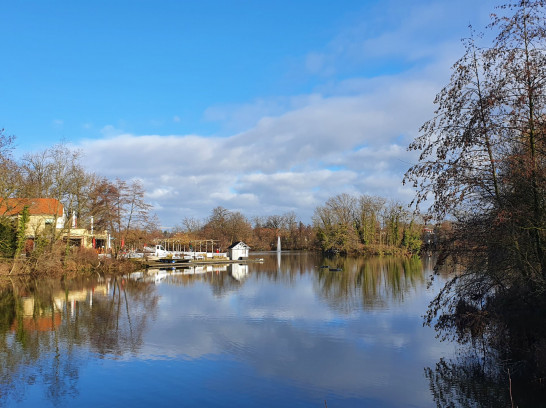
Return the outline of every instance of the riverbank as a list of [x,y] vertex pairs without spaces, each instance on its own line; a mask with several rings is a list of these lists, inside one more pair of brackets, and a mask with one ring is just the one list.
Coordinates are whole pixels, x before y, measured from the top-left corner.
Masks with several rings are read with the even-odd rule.
[[[130,259],[123,258],[117,259],[106,256],[98,256],[94,250],[81,248],[68,248],[64,245],[54,247],[51,251],[35,251],[27,256],[23,256],[16,260],[12,258],[0,258],[0,276],[19,276],[72,278],[80,275],[113,274],[127,274],[148,267],[177,267],[220,264],[257,262],[259,258],[250,258],[243,260],[230,260],[224,257],[218,258],[183,261],[179,260],[155,260],[134,258]],[[415,256],[402,248],[383,245],[368,245],[349,255],[368,257],[396,256],[409,258]]]
[[136,271],[140,266],[126,259],[115,259],[107,257],[103,257],[99,258],[94,250],[84,249],[70,249],[68,252],[64,246],[58,248],[54,248],[51,252],[35,253],[15,259],[11,258],[0,258],[0,276],[26,276],[37,277],[70,278],[78,276],[94,275],[99,274],[123,274]]
[[217,258],[193,260],[181,260],[165,258],[161,259],[135,258],[121,258],[117,259],[106,256],[98,256],[94,251],[79,249],[68,253],[50,253],[39,256],[22,257],[16,260],[7,258],[0,259],[0,276],[20,276],[66,278],[72,278],[77,276],[115,274],[126,274],[147,268],[170,268],[212,265],[223,265],[260,262],[262,258],[250,258],[239,260],[231,260],[227,258]]

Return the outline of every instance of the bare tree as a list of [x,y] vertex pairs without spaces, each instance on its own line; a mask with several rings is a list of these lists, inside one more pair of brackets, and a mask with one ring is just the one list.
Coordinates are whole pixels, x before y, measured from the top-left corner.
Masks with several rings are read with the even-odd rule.
[[[81,151],[71,149],[63,144],[59,144],[40,152],[32,154],[27,154],[23,157],[22,164],[23,183],[20,192],[22,197],[33,198],[53,198],[63,205],[65,212],[65,216],[72,217],[84,213],[88,196],[90,175],[84,170],[80,163]],[[70,236],[71,223],[65,221],[63,229],[51,228],[47,230],[49,240],[51,245],[66,233]],[[63,216],[59,208],[52,208],[51,212],[54,216],[53,225],[56,227],[58,218]]]
[[242,213],[235,211],[230,211],[223,207],[220,206],[213,209],[208,221],[203,228],[203,235],[210,239],[218,240],[220,248],[225,248],[231,244],[239,240],[249,241],[252,234],[252,228],[250,223]]
[[91,215],[93,215],[97,229],[107,230],[113,236],[114,240],[113,248],[116,255],[124,245],[130,231],[136,229],[150,229],[150,223],[153,219],[150,213],[152,206],[145,201],[145,192],[140,181],[133,181],[128,183],[121,179],[117,179],[113,182],[106,179],[99,179],[92,189],[90,195]]
[[203,225],[202,221],[198,220],[197,218],[191,217],[186,217],[182,220],[182,224],[184,228],[184,232],[191,233],[195,233],[202,229]]
[[[19,167],[12,157],[13,145],[15,139],[14,136],[6,135],[4,129],[0,129],[0,206],[8,212],[9,209],[5,200],[13,197],[21,187],[21,180]],[[0,218],[4,215],[0,213]]]
[[[546,306],[543,295],[546,289],[546,2],[542,0],[519,0],[498,8],[489,27],[497,34],[492,44],[478,45],[479,36],[473,35],[465,41],[467,51],[454,65],[450,82],[436,97],[437,108],[434,117],[423,125],[420,136],[410,145],[410,150],[421,151],[420,161],[408,170],[405,180],[417,187],[416,204],[430,197],[434,200],[428,214],[440,220],[449,217],[453,222],[452,232],[443,244],[438,269],[445,265],[462,265],[461,272],[451,279],[430,306],[426,321],[447,332],[455,331],[459,339],[465,340],[486,335],[497,338],[499,347],[523,350],[538,349],[546,337],[546,330],[534,330],[545,326]],[[537,352],[534,363],[529,366],[545,375],[544,352]],[[533,338],[526,336],[533,330]]]
[[356,197],[346,194],[340,194],[327,200],[324,206],[317,207],[314,212],[313,223],[317,231],[318,238],[324,250],[344,253],[357,251],[359,240],[355,225],[357,221],[357,206],[358,200]]

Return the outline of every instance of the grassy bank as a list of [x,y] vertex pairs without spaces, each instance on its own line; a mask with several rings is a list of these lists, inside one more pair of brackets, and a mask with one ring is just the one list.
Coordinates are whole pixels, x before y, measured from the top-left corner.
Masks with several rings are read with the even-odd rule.
[[115,259],[104,257],[99,258],[95,251],[90,249],[74,248],[67,248],[64,245],[55,247],[51,250],[40,252],[36,251],[16,259],[10,258],[4,258],[0,260],[0,276],[15,276],[52,277],[67,278],[84,275],[105,274],[120,274],[132,272],[138,268],[138,265],[128,260],[122,259]]

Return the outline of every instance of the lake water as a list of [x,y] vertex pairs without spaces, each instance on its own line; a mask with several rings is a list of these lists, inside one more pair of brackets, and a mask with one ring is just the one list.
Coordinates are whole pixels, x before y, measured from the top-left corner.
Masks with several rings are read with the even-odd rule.
[[[429,374],[440,360],[454,355],[454,345],[437,340],[432,328],[424,327],[422,315],[442,282],[426,287],[433,264],[429,261],[390,259],[328,259],[313,253],[252,254],[265,260],[261,263],[167,271],[158,270],[138,273],[126,278],[87,280],[79,282],[4,282],[0,305],[0,354],[2,361],[0,384],[0,405],[8,407],[54,406],[89,407],[129,406],[134,407],[169,406],[242,407],[436,407]],[[334,272],[321,266],[343,269]]]

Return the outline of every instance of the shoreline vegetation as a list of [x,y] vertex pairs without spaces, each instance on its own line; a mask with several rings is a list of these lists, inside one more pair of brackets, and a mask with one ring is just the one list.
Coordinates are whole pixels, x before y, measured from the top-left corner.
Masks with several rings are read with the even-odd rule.
[[[474,379],[481,378],[484,383],[503,383],[510,394],[512,406],[532,406],[525,400],[530,395],[542,395],[541,402],[546,400],[546,1],[519,0],[497,7],[491,17],[490,34],[483,36],[470,28],[468,38],[464,39],[465,53],[452,67],[451,81],[436,95],[434,116],[421,127],[420,134],[408,148],[420,154],[419,161],[408,170],[404,181],[417,189],[416,203],[433,200],[429,215],[437,220],[452,219],[452,231],[440,243],[436,273],[448,272],[452,276],[429,306],[424,322],[435,328],[441,337],[453,339],[480,352],[470,359],[475,361]],[[439,398],[448,394],[452,400],[472,401],[467,384],[436,383]],[[452,368],[463,371],[468,368],[457,363]]]
[[[73,249],[69,257],[65,256],[64,246],[60,250],[52,252],[37,258],[20,258],[16,260],[12,258],[0,257],[0,278],[19,277],[42,278],[53,278],[70,279],[80,277],[102,275],[122,275],[137,271],[143,268],[143,264],[134,259],[105,257],[98,257],[95,250],[81,248]],[[418,258],[415,254],[408,253],[405,249],[381,245],[365,247],[361,252],[353,253],[347,253],[323,252],[318,249],[300,250],[304,252],[321,252],[328,256],[360,256],[368,258],[377,257]],[[289,249],[287,251],[294,251]]]
[[139,265],[127,259],[116,259],[108,257],[103,257],[99,258],[94,250],[90,249],[79,249],[71,251],[71,255],[67,258],[63,248],[51,252],[36,258],[21,258],[16,260],[12,258],[0,258],[0,278],[18,277],[25,276],[33,278],[43,278],[41,277],[69,279],[79,277],[102,275],[123,274],[134,272],[140,268]]

